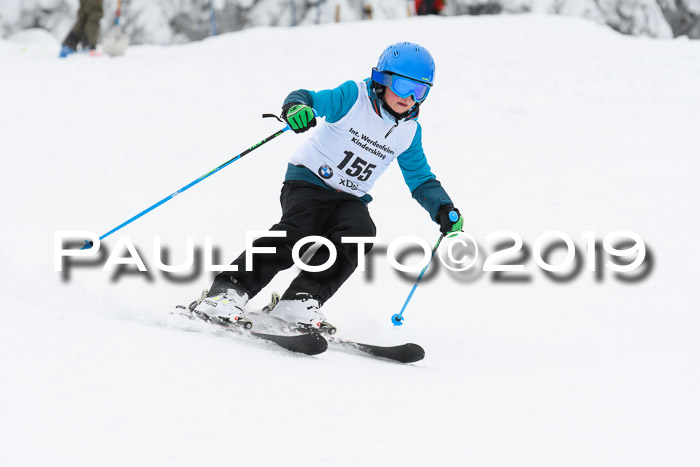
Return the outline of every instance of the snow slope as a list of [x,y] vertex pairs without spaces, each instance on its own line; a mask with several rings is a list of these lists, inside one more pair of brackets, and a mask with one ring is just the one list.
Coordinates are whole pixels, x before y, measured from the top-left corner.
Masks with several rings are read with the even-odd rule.
[[[696,266],[698,261],[697,110],[700,105],[700,43],[629,38],[582,20],[539,16],[495,17],[423,18],[295,28],[261,28],[176,47],[130,47],[125,58],[56,57],[59,45],[25,36],[26,44],[0,42],[0,152],[3,166],[2,205],[0,372],[0,465],[285,465],[692,466],[700,461],[696,440],[700,431]],[[299,88],[322,89],[367,76],[383,47],[406,38],[431,49],[438,66],[437,83],[423,109],[424,145],[434,171],[465,216],[467,229],[489,253],[494,248],[485,235],[505,229],[517,232],[531,248],[542,232],[561,229],[582,246],[581,234],[594,229],[598,238],[620,228],[640,234],[653,254],[653,267],[645,280],[627,284],[605,269],[601,281],[585,269],[567,283],[552,282],[529,257],[525,263],[529,283],[496,283],[491,272],[470,278],[439,268],[422,283],[406,311],[406,325],[394,329],[388,318],[399,310],[413,283],[392,271],[379,247],[371,274],[356,273],[324,309],[345,337],[388,343],[415,341],[427,348],[421,364],[405,366],[330,351],[317,357],[298,356],[227,336],[168,316],[173,304],[190,302],[211,280],[206,274],[180,284],[166,278],[154,267],[152,238],[159,235],[175,263],[183,261],[186,236],[200,246],[208,235],[221,250],[221,262],[230,260],[242,249],[246,230],[264,230],[279,218],[278,193],[289,154],[305,137],[285,134],[104,241],[112,249],[121,235],[135,242],[153,273],[118,275],[95,268],[74,268],[67,282],[53,270],[54,231],[85,229],[101,234],[277,130],[280,124],[259,114],[277,111],[287,92]],[[402,235],[417,235],[433,243],[439,232],[404,186],[396,166],[376,186],[370,208],[384,245]],[[282,291],[295,272],[290,269],[251,303],[262,307],[272,289]]]

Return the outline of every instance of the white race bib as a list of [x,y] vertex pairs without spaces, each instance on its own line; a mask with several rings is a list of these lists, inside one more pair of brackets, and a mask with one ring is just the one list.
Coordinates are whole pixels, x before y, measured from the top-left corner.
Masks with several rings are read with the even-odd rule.
[[292,154],[290,162],[294,165],[301,165],[311,170],[332,188],[361,197],[369,192],[376,181],[396,157],[408,149],[412,142],[417,130],[416,120],[403,121],[386,137],[393,126],[377,114],[372,107],[365,82],[356,82],[359,89],[359,94],[356,102],[346,115],[336,123],[327,123],[322,119],[310,138]]

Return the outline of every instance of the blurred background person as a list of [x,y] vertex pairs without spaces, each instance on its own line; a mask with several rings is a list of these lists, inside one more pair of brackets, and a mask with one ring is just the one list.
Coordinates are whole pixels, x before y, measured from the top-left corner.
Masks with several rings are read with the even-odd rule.
[[445,5],[443,0],[415,0],[415,10],[418,15],[439,14],[443,10]]
[[80,7],[78,11],[78,18],[64,41],[61,48],[59,56],[64,57],[76,52],[81,43],[83,48],[88,50],[91,55],[95,55],[97,43],[100,31],[100,21],[103,15],[103,9],[102,0],[80,0]]

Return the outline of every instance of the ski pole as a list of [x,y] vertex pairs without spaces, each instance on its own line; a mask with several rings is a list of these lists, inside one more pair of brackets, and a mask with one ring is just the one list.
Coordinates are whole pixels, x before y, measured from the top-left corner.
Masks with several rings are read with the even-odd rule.
[[121,10],[121,6],[122,0],[118,0],[117,5],[117,7],[115,19],[115,26],[119,26],[120,22]]
[[216,36],[217,34],[217,28],[216,17],[214,7],[214,0],[210,0],[209,10],[210,16],[210,28],[211,36]]
[[[427,270],[441,242],[446,234],[441,234],[431,253],[430,259],[419,275],[410,292],[400,312],[392,316],[391,320],[395,327],[403,324],[403,314],[423,276]],[[460,218],[456,211],[451,211],[449,214],[449,219],[453,222],[455,222]]]
[[[286,132],[291,127],[287,126],[264,139],[222,164],[166,197],[132,217],[116,227],[99,237],[100,241],[117,231],[151,211],[200,182],[251,152],[266,143]],[[91,241],[85,240],[85,243],[81,249],[82,250],[91,248],[93,246]],[[276,118],[278,116],[266,114],[262,117],[271,116]]]

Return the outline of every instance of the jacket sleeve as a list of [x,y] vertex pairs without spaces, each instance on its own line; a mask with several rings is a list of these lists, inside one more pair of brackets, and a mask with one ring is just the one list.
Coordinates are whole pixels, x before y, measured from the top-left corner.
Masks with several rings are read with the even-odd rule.
[[333,89],[315,92],[302,89],[294,91],[288,95],[284,102],[284,107],[288,104],[303,104],[311,106],[314,110],[317,117],[324,117],[328,123],[335,123],[344,117],[349,111],[358,99],[359,93],[358,88],[356,83],[352,81],[348,81]]
[[447,204],[453,204],[451,200],[435,176],[432,172],[422,148],[422,130],[419,123],[414,138],[409,148],[397,157],[398,162],[402,172],[405,181],[411,191],[413,197],[429,214],[432,220],[436,221],[436,216],[440,206]]

